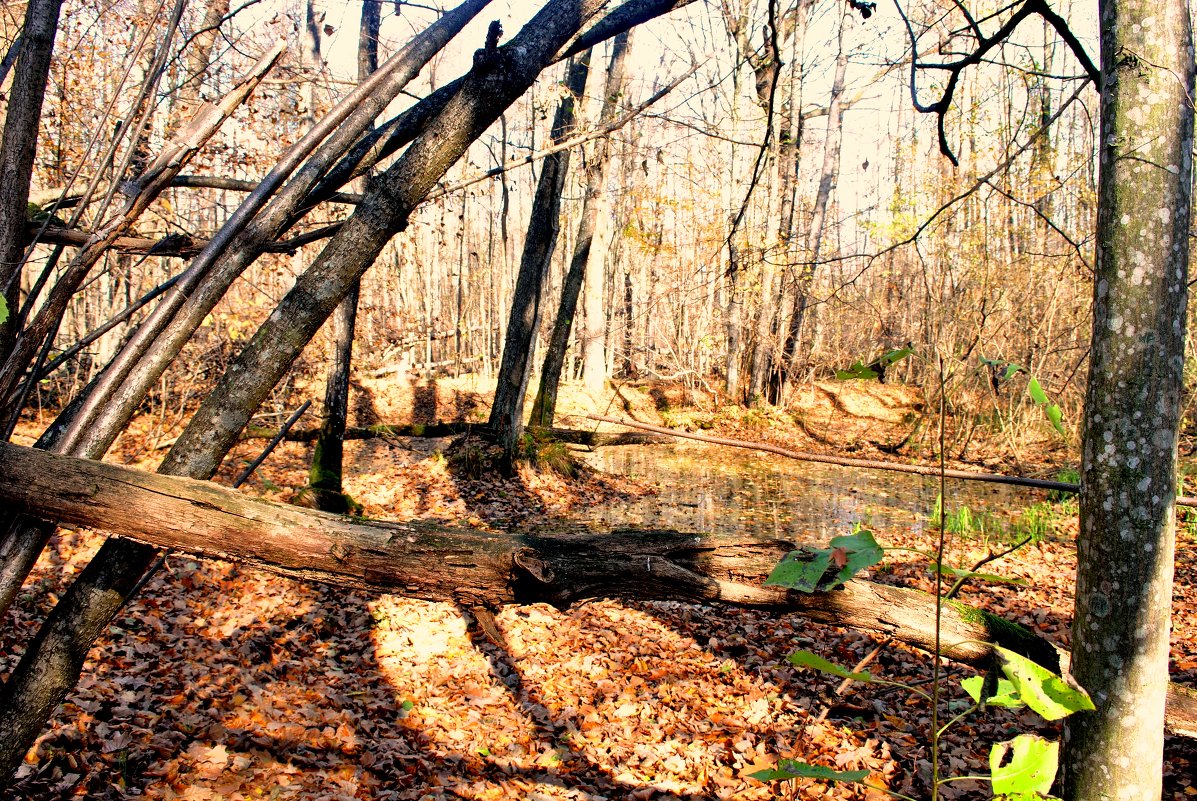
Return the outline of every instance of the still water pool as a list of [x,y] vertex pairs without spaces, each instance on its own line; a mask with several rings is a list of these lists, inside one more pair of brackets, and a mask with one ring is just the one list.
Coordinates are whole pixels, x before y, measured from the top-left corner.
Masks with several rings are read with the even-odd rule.
[[[826,542],[830,537],[849,532],[856,523],[882,530],[894,528],[922,531],[934,507],[938,492],[938,479],[894,472],[843,467],[792,460],[772,454],[724,447],[688,443],[672,445],[604,447],[584,456],[589,464],[603,472],[623,474],[658,484],[659,493],[617,505],[575,510],[579,519],[600,526],[644,525],[710,534],[752,534],[764,537],[801,538],[811,542]],[[1043,498],[1043,492],[999,485],[948,480],[948,513],[961,506],[1008,522],[1014,513]]]

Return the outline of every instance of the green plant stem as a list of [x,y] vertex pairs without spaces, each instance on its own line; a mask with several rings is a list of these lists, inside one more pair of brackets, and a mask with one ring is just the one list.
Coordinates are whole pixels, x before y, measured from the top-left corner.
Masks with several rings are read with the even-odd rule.
[[945,442],[945,395],[946,391],[943,360],[942,355],[938,359],[939,386],[939,424],[938,428],[939,472],[939,528],[936,555],[936,579],[935,636],[933,660],[931,726],[932,730],[931,749],[932,775],[932,801],[938,801],[940,781],[939,766],[939,725],[940,677],[941,629],[943,594],[943,562],[946,540],[946,465]]
[[950,777],[940,780],[940,784],[947,784],[953,782],[972,780],[987,782],[992,782],[992,777],[987,775],[964,775],[960,776]]
[[[935,736],[938,738],[952,726],[957,722],[977,711],[981,706],[977,704],[975,704],[968,709],[958,714],[938,729]],[[948,781],[951,779],[941,780]]]
[[882,792],[905,801],[918,801],[916,799],[885,787],[868,782],[861,781],[856,783],[862,786]]

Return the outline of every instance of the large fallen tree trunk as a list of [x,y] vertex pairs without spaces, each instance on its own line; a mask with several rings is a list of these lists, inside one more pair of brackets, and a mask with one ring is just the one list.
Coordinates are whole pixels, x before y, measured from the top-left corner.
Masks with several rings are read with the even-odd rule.
[[[200,556],[234,560],[296,578],[392,592],[411,597],[492,608],[500,604],[546,602],[561,606],[594,596],[717,602],[803,614],[810,619],[885,635],[925,650],[935,648],[935,602],[923,592],[854,580],[831,592],[800,594],[759,584],[794,543],[743,538],[717,538],[654,530],[626,530],[609,533],[505,534],[419,522],[364,521],[257,500],[208,482],[162,475],[0,443],[0,498],[27,513],[100,530]],[[984,668],[989,662],[990,643],[1001,643],[1057,670],[1061,656],[1053,646],[1016,625],[955,602],[945,606],[940,628],[944,655]],[[1169,696],[1169,724],[1174,732],[1197,737],[1197,697],[1176,686]]]

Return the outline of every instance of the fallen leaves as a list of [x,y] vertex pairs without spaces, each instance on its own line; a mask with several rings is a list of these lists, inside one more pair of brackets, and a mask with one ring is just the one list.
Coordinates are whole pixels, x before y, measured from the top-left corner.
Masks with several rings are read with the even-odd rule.
[[[671,603],[592,602],[563,611],[542,605],[501,609],[495,619],[507,649],[494,647],[457,607],[306,585],[239,567],[172,556],[165,571],[112,623],[74,692],[39,740],[8,796],[17,801],[54,798],[247,799],[763,799],[776,797],[778,788],[747,777],[781,759],[797,759],[839,770],[869,770],[871,782],[915,796],[926,795],[928,706],[888,687],[856,684],[837,694],[838,679],[796,670],[784,658],[801,647],[851,669],[878,644],[872,637],[791,617],[774,618],[749,610]],[[530,526],[567,510],[662,499],[646,482],[587,473],[574,482],[535,472],[510,481],[466,479],[435,458],[381,440],[350,445],[348,462],[371,466],[348,480],[349,490],[373,515],[449,517],[482,527]],[[1028,625],[1066,645],[1073,552],[1066,541],[1050,541],[1005,560],[1001,572],[1028,580],[1028,586],[969,584],[962,599]],[[94,534],[61,532],[39,565],[0,640],[0,671],[12,669],[22,641],[100,542]],[[994,711],[949,734],[944,743],[944,769],[958,775],[984,772],[989,744],[1015,730],[1055,731],[1034,717]],[[891,644],[868,669],[889,680],[926,681],[926,655]],[[1197,796],[1190,778],[1196,751],[1191,741],[1169,740],[1168,785],[1175,798]],[[1192,682],[1197,672],[1197,622],[1178,615],[1174,637],[1174,669]],[[264,473],[275,487],[293,487],[303,481],[306,450],[286,444]],[[928,589],[933,584],[924,562],[891,559],[871,570],[872,578]],[[881,798],[876,790],[801,779],[790,788],[800,798]],[[1192,541],[1182,537],[1177,570],[1177,602],[1193,604],[1194,556]],[[878,533],[886,544],[926,548],[924,531],[894,528]],[[982,786],[949,784],[944,798],[974,797]],[[948,685],[970,674],[951,667]],[[967,542],[954,561],[970,564]]]

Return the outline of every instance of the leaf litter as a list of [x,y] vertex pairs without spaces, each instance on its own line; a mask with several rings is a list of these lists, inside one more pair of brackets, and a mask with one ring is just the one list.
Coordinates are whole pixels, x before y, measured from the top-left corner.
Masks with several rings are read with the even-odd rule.
[[[793,667],[785,658],[801,647],[851,670],[880,644],[875,637],[790,616],[775,617],[751,610],[669,602],[595,601],[562,610],[542,605],[503,608],[494,618],[503,646],[481,634],[468,609],[299,582],[235,565],[174,556],[120,614],[93,650],[78,685],[54,715],[3,798],[19,801],[61,798],[238,799],[647,799],[882,798],[874,789],[804,780],[768,786],[747,776],[787,758],[869,773],[872,782],[915,797],[927,796],[930,711],[922,700],[885,686],[852,684],[840,694],[837,679]],[[651,482],[585,472],[574,479],[523,469],[516,480],[472,478],[449,458],[416,442],[373,441],[347,444],[347,489],[371,517],[446,519],[497,530],[538,525],[579,504],[610,504],[654,493]],[[1002,560],[1000,573],[1027,581],[1026,585],[968,583],[960,599],[1012,619],[1067,648],[1075,555],[1068,530]],[[102,541],[98,534],[63,530],[55,536],[0,631],[0,676],[10,673],[27,638]],[[1059,728],[1023,710],[990,710],[950,731],[943,741],[945,774],[984,774],[989,744],[1025,731],[1058,738]],[[288,442],[245,490],[288,501],[303,483],[308,449]],[[1197,797],[1197,743],[1168,738],[1164,798]],[[881,678],[926,682],[931,664],[923,653],[890,642],[868,667]],[[1173,633],[1173,680],[1191,685],[1197,680],[1197,622],[1178,614]],[[932,590],[934,582],[924,562],[890,557],[870,571],[872,579]],[[1194,536],[1185,530],[1177,547],[1176,608],[1191,608],[1197,569]],[[896,530],[877,532],[883,544],[927,549],[927,535]],[[985,784],[965,781],[943,786],[945,799],[989,797]],[[973,671],[948,663],[948,706],[966,699],[958,684]],[[224,469],[234,475],[255,448],[243,444]],[[952,560],[964,565],[981,544],[964,542]]]

